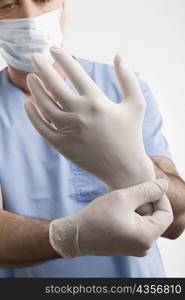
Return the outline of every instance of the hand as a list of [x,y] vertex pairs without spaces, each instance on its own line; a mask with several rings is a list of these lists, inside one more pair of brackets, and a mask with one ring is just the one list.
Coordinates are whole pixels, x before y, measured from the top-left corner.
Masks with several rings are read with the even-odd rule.
[[[34,99],[34,105],[29,100],[25,104],[25,109],[31,121],[35,127],[46,140],[60,153],[82,168],[98,177],[106,183],[111,190],[132,186],[149,180],[154,179],[154,173],[153,164],[146,154],[143,143],[142,130],[142,126],[145,110],[145,102],[144,98],[134,74],[118,55],[115,59],[115,68],[126,100],[117,105],[108,99],[93,81],[89,77],[78,63],[68,54],[64,50],[53,48],[52,53],[57,63],[62,66],[76,88],[79,94],[75,94],[68,88],[63,79],[45,59],[42,55],[36,54],[33,59],[42,81],[35,75],[31,73],[28,77],[27,82]],[[41,112],[46,119],[55,124],[56,129],[52,128],[49,124],[42,119]]]
[[[164,180],[156,180],[126,189],[118,190],[112,192],[102,197],[96,199],[89,204],[79,213],[73,216],[61,219],[55,220],[50,223],[50,242],[54,249],[64,258],[72,258],[84,255],[111,256],[119,256],[123,255],[134,256],[145,256],[155,240],[166,230],[173,220],[172,210],[168,198],[164,195],[167,190],[167,182]],[[140,206],[150,202],[154,203],[154,212],[152,216],[142,216],[135,212]]]

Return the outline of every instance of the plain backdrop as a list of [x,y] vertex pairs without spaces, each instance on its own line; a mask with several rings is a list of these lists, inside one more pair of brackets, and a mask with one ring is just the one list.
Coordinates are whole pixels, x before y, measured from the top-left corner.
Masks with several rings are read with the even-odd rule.
[[[185,179],[185,139],[184,135],[185,121],[185,21],[185,0],[89,0],[67,0],[68,4],[68,16],[65,31],[65,47],[74,55],[88,59],[112,63],[114,55],[119,52],[126,57],[133,68],[141,73],[152,89],[157,100],[164,119],[164,133],[168,139],[170,146],[173,158],[183,178]],[[158,240],[168,277],[185,277],[185,261],[184,257],[185,245],[185,234],[178,239],[174,241],[163,239]],[[1,68],[3,65],[2,59],[0,60]]]

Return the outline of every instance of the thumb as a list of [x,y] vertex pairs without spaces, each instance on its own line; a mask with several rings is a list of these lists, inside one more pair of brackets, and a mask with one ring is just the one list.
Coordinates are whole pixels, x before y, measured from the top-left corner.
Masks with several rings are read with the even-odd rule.
[[166,231],[169,226],[173,221],[173,213],[171,205],[166,195],[164,195],[160,201],[157,201],[154,205],[154,210],[155,210],[152,216],[146,216],[142,217],[147,221],[147,226],[150,232],[154,239],[158,238],[161,235]]
[[162,179],[158,179],[158,180],[146,182],[142,184],[129,188],[127,190],[133,198],[133,193],[134,195],[134,199],[133,204],[134,210],[145,204],[155,202],[161,199],[166,193],[168,189],[168,183],[166,180]]

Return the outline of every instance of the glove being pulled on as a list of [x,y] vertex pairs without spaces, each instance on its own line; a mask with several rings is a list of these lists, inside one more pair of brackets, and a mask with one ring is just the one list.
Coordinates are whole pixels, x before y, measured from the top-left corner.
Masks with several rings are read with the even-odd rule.
[[[29,100],[25,104],[25,108],[32,123],[42,136],[60,153],[80,167],[103,180],[109,186],[110,190],[118,189],[132,186],[155,178],[154,173],[153,164],[145,152],[142,133],[142,127],[146,104],[138,82],[134,74],[120,56],[116,56],[115,61],[115,67],[123,92],[123,100],[119,105],[109,100],[100,89],[86,73],[82,67],[67,53],[62,49],[54,48],[51,52],[56,61],[63,69],[69,77],[78,93],[74,93],[66,84],[64,80],[54,68],[48,62],[43,55],[38,54],[34,55],[33,60],[41,78],[34,74],[28,75],[27,82],[33,97],[35,99],[34,106]],[[45,121],[38,112],[38,109],[46,119],[55,124],[56,128],[54,128]]]

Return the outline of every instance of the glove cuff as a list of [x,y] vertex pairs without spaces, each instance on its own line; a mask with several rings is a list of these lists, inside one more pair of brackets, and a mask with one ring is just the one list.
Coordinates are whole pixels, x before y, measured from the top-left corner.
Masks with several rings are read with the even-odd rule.
[[52,221],[49,226],[49,236],[50,242],[52,246],[63,258],[68,259],[74,258],[81,255],[78,245],[78,224],[75,216],[71,216],[73,217],[69,217]]

